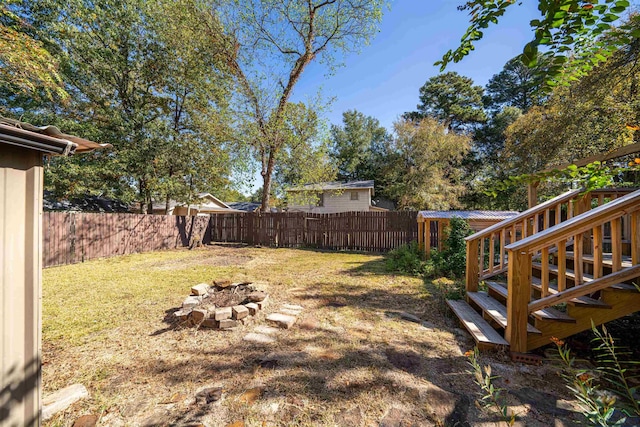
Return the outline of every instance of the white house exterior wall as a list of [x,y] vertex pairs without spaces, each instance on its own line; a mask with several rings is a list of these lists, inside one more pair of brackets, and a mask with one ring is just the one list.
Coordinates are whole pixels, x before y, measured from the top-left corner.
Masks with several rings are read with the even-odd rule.
[[[338,192],[334,191],[324,191],[324,206],[302,205],[290,205],[288,210],[293,212],[298,211],[316,213],[334,213],[352,211],[369,211],[371,204],[371,189],[367,188],[363,189],[350,189]],[[358,200],[351,200],[351,194],[355,190],[358,194]]]

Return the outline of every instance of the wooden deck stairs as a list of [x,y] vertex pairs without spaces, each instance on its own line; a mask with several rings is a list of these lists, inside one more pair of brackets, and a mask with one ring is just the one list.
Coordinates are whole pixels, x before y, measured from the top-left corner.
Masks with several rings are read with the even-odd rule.
[[480,349],[507,347],[513,353],[525,353],[550,343],[552,337],[564,338],[640,310],[640,190],[596,190],[586,194],[580,190],[568,192],[467,238],[466,300],[448,300],[448,304],[474,338]]

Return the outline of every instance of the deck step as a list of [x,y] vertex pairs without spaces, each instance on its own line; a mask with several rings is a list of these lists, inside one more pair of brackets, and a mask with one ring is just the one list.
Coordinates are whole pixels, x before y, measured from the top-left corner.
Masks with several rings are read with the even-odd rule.
[[495,292],[502,297],[506,299],[508,294],[506,284],[500,282],[490,281],[485,281],[485,283],[489,289],[490,289]]
[[[499,324],[502,328],[506,328],[507,324],[507,314],[506,307],[496,300],[484,292],[468,292],[467,296],[485,312],[489,316]],[[527,332],[540,334],[542,332],[528,323],[527,328]]]
[[[574,270],[566,269],[565,275],[569,280],[575,281],[576,276]],[[549,264],[549,273],[558,276],[558,265]],[[587,283],[593,281],[593,276],[589,275],[590,274],[583,273],[583,279],[584,283]],[[532,262],[532,267],[542,271],[542,263]]]
[[576,319],[563,312],[553,308],[549,307],[544,309],[533,312],[532,314],[536,319],[543,320],[547,320],[568,323],[576,323]]
[[632,284],[622,283],[614,285],[607,289],[612,289],[617,291],[630,292],[639,292],[637,287]]
[[[613,263],[612,258],[612,253],[603,253],[602,256],[603,257],[602,262],[603,266],[607,267],[612,268]],[[632,265],[632,261],[631,256],[622,255],[622,268],[631,267]],[[583,261],[590,264],[594,264],[594,255],[584,254],[582,256]],[[566,251],[566,258],[572,260],[574,259],[574,251]]]
[[[568,301],[573,305],[587,307],[609,309],[612,307],[601,300],[591,298],[587,296],[580,296]],[[532,287],[542,293],[542,284],[541,279],[534,277],[532,279]],[[548,290],[549,294],[552,295],[558,293],[557,286],[556,284],[551,284],[550,282]]]
[[460,320],[466,329],[468,330],[480,347],[509,346],[508,342],[495,330],[491,326],[485,319],[472,308],[469,304],[462,300],[447,300],[446,302]]

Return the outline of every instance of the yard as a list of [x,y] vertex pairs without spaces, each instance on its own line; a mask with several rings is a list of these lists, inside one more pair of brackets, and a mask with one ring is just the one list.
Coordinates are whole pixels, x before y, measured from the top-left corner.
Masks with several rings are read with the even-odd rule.
[[[43,383],[45,394],[77,382],[87,386],[90,396],[47,422],[48,426],[72,425],[82,414],[98,415],[98,425],[110,426],[193,425],[219,426],[332,425],[351,426],[498,425],[498,414],[480,410],[475,403],[478,388],[468,370],[466,351],[472,348],[472,340],[449,315],[441,299],[419,279],[386,273],[382,256],[359,254],[226,246],[216,245],[193,251],[169,251],[112,258],[44,270],[43,311]],[[267,282],[260,286],[270,294],[268,305],[253,323],[228,331],[176,327],[170,320],[193,284],[225,278]],[[505,354],[482,355],[482,364],[490,363],[499,386],[509,390],[508,402],[526,426],[572,425],[575,413],[555,367],[547,363],[540,367],[512,364]],[[243,336],[266,323],[264,317],[287,303],[305,307],[292,329],[278,331],[273,345],[243,342]],[[222,398],[210,403],[194,399],[198,391],[209,387],[222,387]],[[406,320],[406,312],[425,320],[422,324]]]

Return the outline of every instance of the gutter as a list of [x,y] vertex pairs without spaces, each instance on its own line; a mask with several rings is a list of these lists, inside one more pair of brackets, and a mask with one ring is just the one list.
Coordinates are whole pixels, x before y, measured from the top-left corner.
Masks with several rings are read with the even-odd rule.
[[55,138],[11,126],[0,124],[0,142],[2,142],[24,148],[40,151],[49,154],[68,156],[72,154],[76,151],[78,144],[65,139]]

